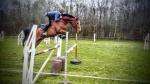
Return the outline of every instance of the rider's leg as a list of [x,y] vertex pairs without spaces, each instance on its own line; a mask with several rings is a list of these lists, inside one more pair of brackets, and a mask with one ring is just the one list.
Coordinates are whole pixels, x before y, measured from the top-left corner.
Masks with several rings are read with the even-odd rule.
[[42,37],[46,37],[47,35],[47,31],[49,27],[49,24],[47,25],[46,26],[43,33],[42,32]]
[[46,26],[44,31],[48,31],[47,30],[51,25],[51,17],[49,17],[49,24]]
[[44,34],[43,32],[42,37],[47,37],[47,31],[49,27],[50,27],[52,22],[51,21],[52,17],[49,17],[49,24],[47,24],[44,30]]

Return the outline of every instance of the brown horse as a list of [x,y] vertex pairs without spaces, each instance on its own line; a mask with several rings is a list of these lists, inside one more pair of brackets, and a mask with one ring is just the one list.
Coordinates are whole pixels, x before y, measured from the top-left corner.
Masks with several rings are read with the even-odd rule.
[[[50,25],[46,31],[41,30],[43,29],[39,27],[38,27],[36,31],[36,46],[45,38],[49,37],[53,37],[59,34],[63,34],[64,35],[67,31],[67,24],[70,23],[75,30],[76,34],[77,33],[80,31],[81,31],[80,21],[77,17],[67,14],[62,14],[62,18],[58,21],[57,22],[53,21],[51,23],[51,27]],[[25,37],[23,41],[23,45],[24,44],[30,32],[29,30],[24,30]],[[47,35],[43,35],[44,31],[46,34]]]

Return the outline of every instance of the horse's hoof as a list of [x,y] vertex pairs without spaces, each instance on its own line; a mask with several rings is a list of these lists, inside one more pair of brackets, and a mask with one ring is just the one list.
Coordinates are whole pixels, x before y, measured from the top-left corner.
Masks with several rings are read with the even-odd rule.
[[58,36],[62,39],[65,39],[66,37],[66,35],[62,34],[61,34]]

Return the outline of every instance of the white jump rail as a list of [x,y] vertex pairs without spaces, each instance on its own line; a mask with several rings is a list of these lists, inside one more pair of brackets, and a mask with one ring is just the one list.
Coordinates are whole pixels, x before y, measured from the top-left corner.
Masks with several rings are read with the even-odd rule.
[[[50,59],[52,54],[54,50],[51,50],[51,52],[47,58],[44,62],[43,64],[35,76],[34,78],[33,75],[33,71],[34,63],[34,59],[36,52],[35,53],[36,49],[35,50],[36,45],[35,47],[36,41],[36,33],[37,25],[33,25],[33,26],[30,33],[26,43],[23,50],[24,61],[23,62],[23,75],[22,84],[35,84],[35,83],[42,72],[44,68]],[[65,63],[64,80],[67,81],[67,57],[68,53],[72,51],[76,46],[76,44],[75,44],[70,48],[68,50],[68,32],[66,32],[66,43],[65,58]],[[56,42],[55,49],[57,49],[57,57],[60,57],[61,56],[61,52],[62,40],[59,36],[55,37],[57,38]]]
[[65,48],[66,46],[65,51],[65,68],[64,75],[64,79],[63,83],[66,84],[68,84],[68,79],[67,78],[68,74],[67,65],[68,67],[67,62],[67,57],[70,52],[78,45],[76,44],[75,43],[72,47],[68,48],[68,32],[66,32],[66,42],[65,46],[66,44]]
[[30,33],[26,43],[23,50],[23,58],[24,56],[23,65],[23,74],[22,77],[23,75],[22,80],[22,84],[32,84],[33,74],[34,59],[35,51],[36,36],[36,33],[37,25],[33,25],[33,26]]
[[145,38],[144,41],[144,50],[149,50],[149,44],[150,38],[150,34],[148,33]]
[[23,30],[18,34],[17,39],[18,45],[22,45],[22,42],[25,36]]
[[93,36],[93,41],[96,42],[96,33],[94,33]]
[[0,32],[0,40],[3,41],[5,36],[5,34],[3,30]]
[[[35,31],[37,27],[37,25],[34,25],[32,28],[31,32],[24,48],[24,56],[23,71],[23,77],[22,84],[34,84],[40,75],[41,74],[54,74],[56,73],[48,73],[42,72],[44,68],[51,56],[53,52],[53,51],[51,52],[46,60],[43,64],[39,71],[37,72],[35,73],[37,73],[35,77],[34,78],[33,80],[33,72],[34,74],[33,69],[34,62],[35,48]],[[75,44],[70,48],[68,50],[68,31],[66,34],[66,48],[65,52],[66,50],[65,55],[65,70],[64,74],[56,74],[57,75],[63,75],[64,77],[64,81],[67,81],[67,76],[77,77],[90,78],[100,79],[109,80],[125,81],[134,82],[146,82],[150,83],[150,81],[146,81],[132,80],[124,79],[110,78],[100,77],[90,76],[76,75],[72,75],[67,73],[67,57],[68,53],[72,51],[75,48],[76,44]],[[29,61],[29,65],[28,62],[28,57],[31,56],[30,60]],[[67,84],[67,82],[63,82],[65,83]]]
[[58,43],[59,47],[58,49],[57,47],[57,57],[61,57],[61,52],[62,54],[61,50],[62,52],[62,40],[59,36],[55,36],[55,41],[57,45]]
[[78,45],[75,44],[67,50],[67,53],[69,53]]
[[[58,37],[57,44],[56,43],[55,48],[53,48],[50,53],[46,60],[44,62],[37,74],[36,74],[34,78],[33,76],[33,72],[34,62],[34,58],[36,53],[36,49],[34,48],[36,48],[35,43],[36,45],[36,35],[37,25],[33,25],[32,29],[31,30],[26,43],[23,50],[23,56],[24,58],[23,63],[23,67],[22,80],[22,84],[35,84],[36,81],[40,75],[40,74],[43,70],[46,65],[50,59],[52,54],[54,50],[55,49],[60,49],[56,52],[59,52],[57,53],[58,55],[56,56],[60,56],[61,54],[61,49],[60,47],[62,43],[62,40],[59,38]],[[48,49],[43,52],[45,52],[49,51],[49,49]]]
[[53,49],[45,61],[42,65],[42,66],[38,72],[37,73],[33,80],[32,84],[36,84],[35,83],[43,70],[50,59],[52,55],[54,50]]

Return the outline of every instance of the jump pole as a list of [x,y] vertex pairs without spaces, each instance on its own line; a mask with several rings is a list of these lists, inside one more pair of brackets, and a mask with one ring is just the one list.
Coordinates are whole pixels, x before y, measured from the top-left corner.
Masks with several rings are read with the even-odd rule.
[[58,35],[57,37],[57,43],[59,46],[57,49],[57,57],[61,57],[61,53],[62,45],[62,40]]
[[68,52],[67,54],[68,46],[68,32],[66,32],[66,43],[65,50],[66,48],[65,57],[65,70],[64,75],[65,73],[64,78],[64,84],[68,84],[67,73],[67,58]]
[[52,55],[54,50],[53,49],[45,61],[42,65],[42,66],[38,72],[37,73],[33,80],[32,84],[36,84],[35,83],[42,72],[46,65],[50,59]]
[[61,57],[61,53],[62,45],[62,40],[58,35],[54,37],[54,44],[60,45],[59,46],[57,49],[57,57]]
[[81,64],[81,62],[78,57],[78,49],[77,45],[78,41],[78,34],[76,32],[76,36],[75,43],[76,43],[75,50],[75,59],[71,60],[70,62],[71,64],[75,64],[76,65]]
[[63,81],[58,84],[70,84],[70,83],[67,78],[68,74],[67,73],[67,56],[69,52],[68,51],[68,32],[66,32],[66,40],[65,49],[65,53],[64,60],[65,58],[64,66],[65,64],[64,73],[64,81]]
[[55,47],[46,49],[44,50],[39,51],[35,53],[35,56],[38,55],[45,53],[52,50],[60,48],[60,44],[57,43],[56,45],[55,43]]
[[75,64],[80,64],[81,62],[81,61],[77,59],[77,33],[76,36],[76,42],[72,47],[68,48],[68,32],[66,32],[66,42],[65,46],[66,44],[65,49],[65,57],[64,55],[65,59],[65,66],[64,77],[64,81],[59,84],[71,84],[70,80],[69,82],[67,77],[68,75],[67,70],[68,72],[67,67],[67,57],[70,52],[75,48],[75,54],[76,58],[75,56],[76,59],[72,61],[74,65]]
[[50,38],[46,38],[42,41],[44,41],[46,45],[49,44],[50,44]]

